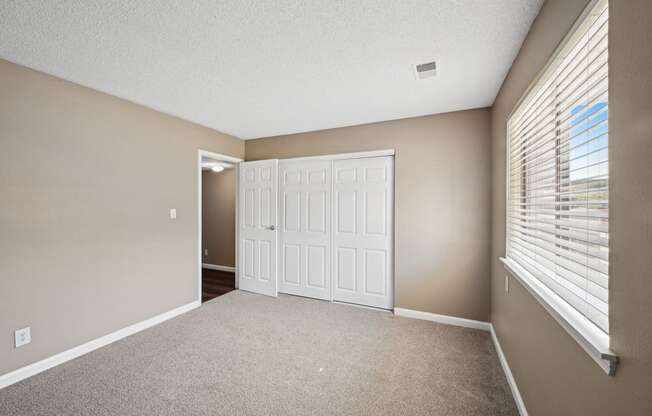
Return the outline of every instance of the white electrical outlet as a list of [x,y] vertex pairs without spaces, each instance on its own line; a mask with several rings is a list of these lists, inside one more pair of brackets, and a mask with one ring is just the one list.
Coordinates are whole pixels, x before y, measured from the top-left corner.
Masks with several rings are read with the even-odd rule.
[[208,249],[204,249],[204,256],[208,256]]
[[505,275],[505,292],[508,293],[509,293],[509,276],[507,275]]
[[26,327],[15,331],[15,347],[17,348],[30,343],[31,341],[31,331],[30,327]]
[[177,217],[177,210],[175,209],[170,209],[170,219],[176,219]]

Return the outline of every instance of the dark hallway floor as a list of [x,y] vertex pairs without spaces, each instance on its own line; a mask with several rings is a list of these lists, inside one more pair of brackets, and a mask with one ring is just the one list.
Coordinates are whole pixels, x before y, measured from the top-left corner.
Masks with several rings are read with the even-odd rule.
[[235,289],[235,273],[204,268],[202,270],[202,303],[229,292]]

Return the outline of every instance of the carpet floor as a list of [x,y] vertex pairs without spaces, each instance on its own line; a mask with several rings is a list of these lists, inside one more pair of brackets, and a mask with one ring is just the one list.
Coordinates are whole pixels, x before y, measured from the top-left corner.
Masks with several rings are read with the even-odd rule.
[[200,308],[49,370],[0,391],[0,415],[158,415],[479,415],[518,415],[489,333],[394,316],[389,313],[297,297],[281,295],[276,299],[236,290],[203,304]]

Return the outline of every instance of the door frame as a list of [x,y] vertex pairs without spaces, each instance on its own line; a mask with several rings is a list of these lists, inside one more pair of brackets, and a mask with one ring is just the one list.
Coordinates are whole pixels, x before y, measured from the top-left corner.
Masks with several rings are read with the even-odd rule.
[[368,158],[384,156],[395,156],[395,149],[384,149],[378,150],[357,152],[329,154],[310,156],[282,158],[278,158],[280,164],[283,161],[293,161],[326,160],[356,159],[361,158]]
[[239,269],[238,268],[238,242],[239,232],[238,228],[239,212],[239,200],[238,196],[239,188],[239,165],[244,159],[200,149],[199,148],[197,153],[198,195],[198,221],[197,225],[198,233],[198,255],[197,260],[198,270],[197,274],[198,286],[198,300],[201,305],[202,299],[202,277],[203,251],[202,230],[203,226],[202,221],[202,157],[206,156],[219,161],[234,163],[235,174],[236,178],[235,189],[236,194],[235,199],[235,222],[236,226],[235,235],[235,288],[238,288]]

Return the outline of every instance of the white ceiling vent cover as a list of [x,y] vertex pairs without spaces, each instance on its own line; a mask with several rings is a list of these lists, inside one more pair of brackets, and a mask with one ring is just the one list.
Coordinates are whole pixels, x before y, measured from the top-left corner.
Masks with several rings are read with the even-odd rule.
[[419,64],[414,65],[415,76],[417,80],[436,76],[436,61]]

